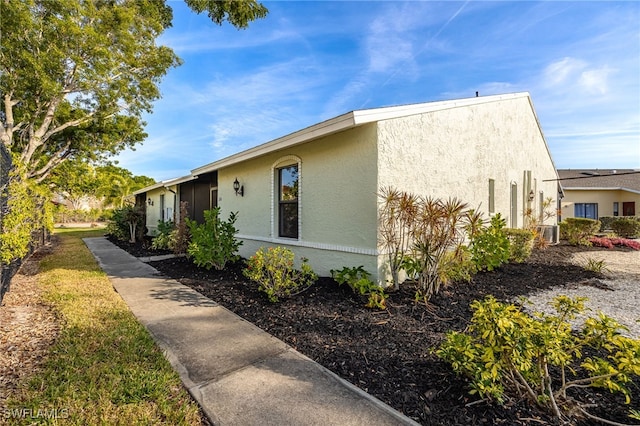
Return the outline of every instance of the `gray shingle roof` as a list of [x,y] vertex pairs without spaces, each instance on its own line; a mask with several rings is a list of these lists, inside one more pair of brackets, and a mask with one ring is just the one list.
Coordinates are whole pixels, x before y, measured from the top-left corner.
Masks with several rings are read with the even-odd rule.
[[558,174],[562,188],[566,190],[577,189],[622,189],[638,193],[640,193],[640,170],[632,169],[557,169]]

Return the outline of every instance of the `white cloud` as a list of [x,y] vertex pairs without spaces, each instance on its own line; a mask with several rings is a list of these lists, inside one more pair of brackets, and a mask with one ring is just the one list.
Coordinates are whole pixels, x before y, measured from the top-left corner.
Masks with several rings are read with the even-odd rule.
[[586,67],[586,63],[583,61],[569,56],[548,65],[544,71],[544,76],[546,83],[553,86],[566,83],[570,81]]
[[598,69],[594,69],[586,70],[582,72],[577,83],[590,93],[605,95],[608,91],[608,76],[614,71],[606,65]]

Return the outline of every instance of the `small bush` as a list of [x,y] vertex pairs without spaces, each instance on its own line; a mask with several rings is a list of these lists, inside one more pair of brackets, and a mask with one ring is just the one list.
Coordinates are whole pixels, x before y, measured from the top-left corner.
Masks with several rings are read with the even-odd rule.
[[175,228],[173,221],[166,221],[159,220],[158,222],[157,233],[153,239],[151,246],[152,249],[157,250],[168,249],[172,248],[173,244],[172,239],[172,235],[176,235],[173,232]]
[[140,207],[130,205],[113,211],[111,219],[107,225],[106,234],[114,237],[122,241],[128,241],[133,243],[137,240],[143,240],[145,233],[145,217],[144,213]]
[[583,266],[584,269],[600,274],[609,270],[607,269],[605,260],[592,258],[587,258],[585,263]]
[[600,223],[601,223],[599,231],[602,232],[609,231],[607,230],[612,230],[611,226],[613,222],[617,220],[619,217],[615,216],[604,216],[599,218]]
[[[589,386],[602,388],[623,394],[629,404],[631,396],[629,388],[633,376],[640,375],[640,340],[626,337],[619,333],[625,328],[613,319],[601,313],[595,318],[588,318],[579,332],[573,333],[570,321],[583,311],[585,298],[571,299],[565,296],[558,296],[553,303],[558,315],[549,315],[538,313],[532,318],[515,305],[500,303],[492,296],[472,303],[473,316],[467,333],[449,332],[444,342],[436,352],[438,356],[452,365],[454,370],[471,378],[472,393],[502,402],[506,395],[518,399],[523,397],[547,410],[559,420],[572,413],[560,411],[575,406],[567,392],[568,388]],[[593,348],[600,351],[604,356],[583,357],[585,348]],[[574,378],[573,374],[580,369],[586,373],[587,378]],[[550,371],[558,370],[558,377],[552,377]]]
[[306,258],[302,258],[302,264],[300,270],[294,269],[294,253],[288,249],[283,247],[279,247],[264,249],[262,246],[247,262],[247,267],[243,270],[243,274],[251,280],[259,284],[258,289],[266,293],[270,302],[278,302],[281,298],[290,297],[299,293],[307,289],[316,281],[318,277],[313,271]]
[[600,228],[600,222],[596,220],[584,218],[567,218],[559,224],[562,238],[567,240],[572,245],[590,245],[589,240]]
[[480,228],[476,233],[471,235],[471,240],[470,249],[472,260],[478,271],[486,270],[491,271],[508,261],[510,253],[509,250],[509,240],[504,230],[506,222],[499,213],[491,218],[489,226]]
[[445,285],[457,282],[470,282],[473,277],[477,272],[476,266],[472,259],[469,249],[465,246],[461,246],[457,251],[449,251],[442,257],[440,266],[438,267],[440,281]]
[[635,217],[622,217],[624,218],[619,218],[611,223],[611,228],[615,233],[618,236],[622,238],[635,238],[640,236],[640,220]]
[[533,231],[525,229],[506,228],[505,233],[509,241],[509,261],[516,263],[523,263],[529,258],[532,252],[534,244],[534,239],[535,235]]
[[237,250],[242,245],[242,241],[236,240],[235,235],[238,231],[234,225],[237,219],[237,213],[231,212],[228,221],[224,221],[219,218],[220,208],[216,207],[211,210],[204,211],[205,224],[199,224],[193,220],[185,219],[191,234],[191,241],[188,246],[187,251],[188,255],[193,258],[194,262],[197,266],[209,269],[213,267],[218,270],[224,269],[226,263],[238,260]]
[[368,297],[367,307],[371,308],[386,309],[386,300],[388,297],[384,292],[383,288],[379,286],[370,279],[371,274],[364,269],[362,265],[354,268],[343,267],[341,270],[331,270],[332,277],[339,285],[346,284],[351,288],[354,293]]

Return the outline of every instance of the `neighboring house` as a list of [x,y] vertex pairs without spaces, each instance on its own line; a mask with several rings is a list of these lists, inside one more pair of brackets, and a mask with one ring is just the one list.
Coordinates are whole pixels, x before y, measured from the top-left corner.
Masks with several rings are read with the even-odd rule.
[[559,169],[558,173],[564,196],[561,201],[561,218],[578,217],[596,219],[605,216],[634,216],[640,214],[640,170],[624,169]]
[[[191,200],[191,216],[199,219],[203,210],[219,204],[223,220],[232,212],[239,212],[236,226],[243,241],[239,254],[248,258],[262,246],[287,246],[299,257],[305,256],[319,275],[329,275],[331,269],[362,266],[376,277],[386,276],[385,255],[378,250],[378,193],[382,187],[391,187],[421,195],[442,198],[456,197],[488,215],[500,213],[511,227],[523,227],[525,210],[531,209],[539,216],[543,199],[558,197],[557,174],[528,93],[511,94],[353,111],[193,170],[191,175],[137,191],[138,200],[154,206],[147,206],[147,226],[151,229],[160,216],[158,195],[165,194],[164,209],[169,191],[177,192],[179,200]],[[556,224],[553,216],[547,224]]]

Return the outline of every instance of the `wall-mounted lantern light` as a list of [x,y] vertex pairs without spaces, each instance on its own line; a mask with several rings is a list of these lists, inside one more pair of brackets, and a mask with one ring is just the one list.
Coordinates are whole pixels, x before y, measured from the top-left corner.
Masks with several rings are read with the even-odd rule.
[[531,189],[528,195],[528,199],[530,203],[531,202],[534,200],[535,194],[533,189]]
[[243,185],[240,184],[237,177],[233,183],[233,187],[236,195],[244,196],[244,189]]
[[149,206],[153,206],[154,204],[153,200],[150,197],[147,202],[147,203]]

